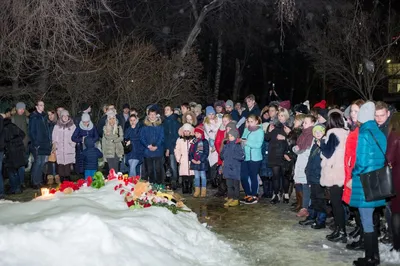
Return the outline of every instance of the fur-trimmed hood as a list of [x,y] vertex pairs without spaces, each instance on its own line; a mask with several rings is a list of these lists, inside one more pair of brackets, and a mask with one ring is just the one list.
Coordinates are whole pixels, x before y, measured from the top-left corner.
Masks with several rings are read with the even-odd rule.
[[74,125],[74,121],[70,118],[69,119],[67,122],[63,122],[61,118],[60,117],[57,121],[56,125],[60,127],[61,128],[71,128],[72,125]]
[[192,126],[196,126],[197,124],[197,118],[195,113],[191,111],[190,111],[186,112],[186,113],[182,115],[182,122],[183,124],[188,123],[186,117],[188,115],[190,115],[192,118],[192,122],[193,120]]
[[160,126],[162,123],[161,117],[160,119],[158,116],[155,122],[151,122],[147,116],[144,121],[144,125],[147,126]]

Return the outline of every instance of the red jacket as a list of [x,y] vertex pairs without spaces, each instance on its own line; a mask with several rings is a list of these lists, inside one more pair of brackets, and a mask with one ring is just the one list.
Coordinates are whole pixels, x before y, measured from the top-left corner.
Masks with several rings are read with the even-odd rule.
[[392,167],[392,172],[393,184],[395,188],[396,196],[391,199],[391,209],[393,213],[400,213],[400,135],[397,134],[393,132],[392,131],[389,135],[388,140],[387,154],[386,154],[389,162],[391,163]]
[[347,183],[352,177],[352,171],[354,167],[356,160],[356,151],[358,139],[359,131],[359,127],[356,127],[356,129],[350,132],[347,139],[346,143],[344,159],[345,174],[344,189],[342,199],[345,203],[349,204],[351,196],[351,189],[347,187]]
[[215,140],[215,145],[214,145],[216,150],[218,154],[218,165],[222,165],[222,161],[220,157],[220,153],[222,149],[222,145],[225,137],[225,134],[226,130],[224,130],[218,129]]

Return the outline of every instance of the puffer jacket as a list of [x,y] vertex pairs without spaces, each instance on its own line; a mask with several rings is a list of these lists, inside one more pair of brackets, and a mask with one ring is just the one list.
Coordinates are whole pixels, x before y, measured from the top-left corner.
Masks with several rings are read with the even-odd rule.
[[138,123],[135,127],[135,128],[130,127],[126,129],[124,134],[124,138],[127,142],[129,140],[132,146],[132,151],[125,155],[125,160],[128,161],[132,159],[135,159],[140,161],[141,162],[143,160],[145,147],[143,145],[140,140],[142,127]]
[[25,137],[25,133],[16,125],[11,122],[11,119],[4,119],[4,125],[2,134],[4,138],[5,152],[4,155],[4,164],[6,168],[11,169],[17,169],[23,166],[25,166],[26,162],[25,156],[23,156],[25,153],[25,149],[23,141]]
[[[207,140],[205,139],[197,139],[197,138],[192,141],[189,152],[190,169],[193,170],[202,171],[206,171],[208,168],[208,159],[210,150],[209,149],[209,144]],[[195,164],[191,162],[193,159],[202,162],[199,164]]]
[[265,135],[265,140],[269,142],[268,153],[268,163],[270,167],[275,166],[283,166],[284,162],[284,155],[288,148],[288,144],[286,140],[278,140],[277,137],[279,134],[284,136],[287,137],[287,135],[285,131],[284,132],[284,127],[282,123],[277,123],[274,129],[270,132],[269,133],[269,128],[271,125],[268,127],[267,132]]
[[[385,135],[379,129],[375,121],[368,121],[360,126],[356,154],[356,161],[352,173],[352,190],[350,202],[350,206],[360,208],[373,208],[381,206],[385,206],[386,202],[385,200],[381,200],[369,202],[366,202],[364,193],[360,177],[360,174],[371,172],[379,169],[383,167],[385,163],[385,156],[377,145],[379,144],[384,153],[386,152],[387,142]],[[373,135],[377,141],[378,144],[374,141]]]
[[356,154],[357,144],[359,132],[359,127],[355,127],[355,129],[349,133],[346,143],[344,159],[345,173],[344,189],[342,199],[345,203],[349,204],[350,203],[351,193],[351,189],[345,185],[351,180],[352,176],[352,171],[354,167],[356,159]]
[[[147,117],[144,121],[144,125],[142,129],[141,128],[140,140],[144,148],[144,158],[164,157],[164,129],[161,124],[161,120],[159,117],[155,122],[151,122]],[[148,148],[149,145],[157,146],[157,150],[151,152]]]
[[311,149],[309,155],[308,161],[306,167],[305,166],[305,171],[307,182],[307,184],[311,185],[316,184],[320,185],[321,171],[321,152],[320,147],[316,144],[314,144]]
[[102,147],[103,154],[105,159],[117,157],[121,159],[122,158],[124,154],[124,150],[122,145],[123,137],[123,131],[121,126],[117,126],[116,130],[114,130],[108,135],[107,136],[106,125],[103,130]]
[[245,161],[252,161],[256,162],[261,161],[263,160],[262,149],[262,148],[264,141],[264,132],[262,129],[262,125],[259,125],[257,129],[253,131],[251,131],[247,128],[246,127],[243,133],[242,138],[246,139],[246,142],[244,147],[245,155]]
[[103,157],[102,151],[101,153],[100,150],[95,147],[95,143],[92,138],[85,138],[84,143],[86,148],[85,149],[82,153],[83,162],[84,170],[97,170],[98,168],[98,159]]
[[221,152],[221,158],[223,161],[223,174],[225,178],[229,179],[240,180],[241,167],[241,163],[244,159],[244,152],[242,147],[240,143],[232,142],[228,141],[224,146]]
[[83,125],[82,121],[80,121],[73,134],[71,138],[73,142],[77,143],[76,144],[75,153],[75,171],[78,173],[83,173],[84,169],[84,164],[83,160],[82,153],[85,148],[84,142],[83,144],[85,138],[91,138],[95,144],[99,140],[99,136],[96,128],[90,120],[89,127],[85,127],[85,125]]
[[76,143],[72,141],[72,136],[76,128],[74,122],[71,118],[65,125],[59,119],[56,125],[53,130],[52,137],[53,144],[56,148],[56,152],[57,164],[65,165],[75,163],[75,147]]
[[321,186],[330,187],[336,185],[343,188],[345,176],[344,165],[344,159],[345,147],[348,134],[348,131],[342,128],[333,128],[327,131],[326,138],[329,141],[325,145],[329,147],[329,143],[331,134],[334,134],[339,142],[330,158],[324,156],[326,150],[324,150],[325,144],[323,142],[324,140],[321,141],[321,156],[322,160],[321,165],[321,177],[320,182]]
[[39,113],[35,110],[30,116],[28,129],[31,142],[32,151],[40,155],[50,155],[52,147],[51,134],[47,120],[45,112]]
[[191,137],[181,137],[177,140],[174,152],[176,159],[179,164],[179,175],[182,176],[193,176],[194,174],[193,170],[190,170],[189,151],[190,151],[191,141],[193,140],[193,136],[189,136]]

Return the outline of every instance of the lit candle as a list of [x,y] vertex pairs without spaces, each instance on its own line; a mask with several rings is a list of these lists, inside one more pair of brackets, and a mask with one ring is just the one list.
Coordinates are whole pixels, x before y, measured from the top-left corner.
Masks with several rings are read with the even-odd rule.
[[47,188],[41,188],[41,196],[49,196],[49,189]]

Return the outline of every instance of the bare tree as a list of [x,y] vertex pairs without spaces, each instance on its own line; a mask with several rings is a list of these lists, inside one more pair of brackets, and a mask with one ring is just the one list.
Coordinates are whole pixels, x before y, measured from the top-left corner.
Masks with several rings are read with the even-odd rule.
[[94,25],[96,18],[101,16],[104,11],[113,13],[108,6],[108,0],[96,0],[92,1],[82,0],[51,0],[47,1],[35,0],[21,0],[17,1],[0,1],[0,16],[2,20],[0,28],[0,61],[2,68],[7,70],[4,76],[12,81],[14,90],[20,85],[25,83],[36,84],[38,94],[44,95],[50,87],[49,79],[56,73],[63,73],[63,62],[69,60],[77,62],[83,62],[88,51],[96,49],[99,44],[96,30],[100,29],[100,25]]
[[321,74],[337,89],[349,89],[357,93],[364,99],[373,99],[375,89],[379,87],[388,76],[387,69],[387,59],[395,56],[392,50],[398,38],[392,39],[398,32],[398,22],[397,18],[390,9],[382,11],[375,7],[368,12],[359,1],[352,3],[340,0],[336,3],[320,1],[322,9],[311,9],[303,13],[303,20],[300,29],[304,41],[300,49],[311,59],[317,72]]
[[149,103],[172,104],[177,104],[184,101],[195,100],[203,97],[200,77],[202,69],[200,62],[195,54],[190,53],[182,60],[178,54],[175,54],[170,58],[163,56],[156,50],[154,46],[148,43],[135,40],[135,38],[125,38],[109,51],[105,60],[106,72],[112,84],[104,100],[112,100],[118,104],[128,102],[143,111]]

